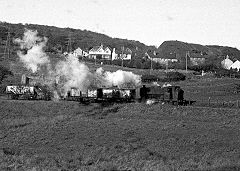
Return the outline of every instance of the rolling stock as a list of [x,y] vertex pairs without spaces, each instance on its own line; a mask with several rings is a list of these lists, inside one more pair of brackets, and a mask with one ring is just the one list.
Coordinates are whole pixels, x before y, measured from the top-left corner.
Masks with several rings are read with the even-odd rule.
[[102,102],[106,101],[111,102],[143,102],[149,99],[151,99],[157,102],[164,102],[181,105],[186,105],[194,103],[192,101],[188,101],[184,99],[184,91],[179,87],[181,86],[169,86],[165,87],[155,86],[148,86],[150,87],[142,86],[144,87],[130,88],[119,88],[117,87],[105,88],[89,89],[85,91],[80,91],[79,93],[75,93],[77,89],[73,88],[68,92],[68,96],[64,99],[69,100],[77,100],[81,102]]
[[[155,85],[147,87],[143,85],[142,87],[130,88],[120,88],[116,87],[104,88],[94,88],[88,89],[84,91],[81,91],[77,88],[72,88],[68,91],[66,96],[61,98],[63,100],[78,101],[83,103],[113,102],[121,103],[132,102],[144,102],[148,100],[153,100],[156,102],[161,102],[182,105],[190,105],[195,101],[188,101],[184,99],[184,92],[180,86],[169,86],[163,87]],[[11,99],[42,100],[51,100],[53,93],[36,86],[6,86],[6,92]]]

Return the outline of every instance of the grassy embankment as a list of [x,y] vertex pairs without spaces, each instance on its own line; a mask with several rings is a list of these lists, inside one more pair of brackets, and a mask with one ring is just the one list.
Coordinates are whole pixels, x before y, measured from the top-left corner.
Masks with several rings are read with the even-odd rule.
[[87,106],[74,102],[18,101],[5,100],[0,102],[0,106],[1,110],[0,115],[0,148],[0,170],[31,170],[46,169],[55,170],[59,169],[72,170],[154,170],[235,170],[240,169],[240,151],[239,140],[240,118],[239,114],[240,110],[230,109],[220,109],[182,107],[178,107],[158,104],[150,106],[143,104],[118,104],[107,106],[102,106],[99,104],[92,104]]

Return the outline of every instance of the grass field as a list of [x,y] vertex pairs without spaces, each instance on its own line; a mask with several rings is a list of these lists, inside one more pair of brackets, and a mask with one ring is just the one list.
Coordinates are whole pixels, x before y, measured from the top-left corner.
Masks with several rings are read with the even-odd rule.
[[105,105],[97,104],[84,105],[76,102],[72,102],[62,101],[58,102],[34,101],[22,101],[0,100],[0,111],[0,170],[116,170],[223,170],[240,170],[240,141],[239,136],[240,110],[232,109],[219,109],[188,107],[180,107],[156,104],[150,106],[138,103]]
[[211,103],[218,103],[220,104],[226,102],[230,102],[235,103],[235,108],[238,99],[240,103],[240,93],[236,93],[237,88],[237,85],[240,85],[240,80],[238,79],[224,78],[202,78],[198,79],[192,79],[181,82],[173,83],[174,84],[179,85],[184,89],[185,93],[185,98],[187,99],[194,100],[198,103],[195,104],[208,103],[209,97]]

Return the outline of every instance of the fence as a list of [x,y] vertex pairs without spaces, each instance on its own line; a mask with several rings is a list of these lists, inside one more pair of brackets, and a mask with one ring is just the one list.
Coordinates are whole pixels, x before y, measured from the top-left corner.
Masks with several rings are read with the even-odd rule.
[[196,101],[197,102],[193,105],[198,106],[210,107],[223,108],[240,108],[240,100],[226,101],[216,101],[212,100],[209,96],[208,100]]

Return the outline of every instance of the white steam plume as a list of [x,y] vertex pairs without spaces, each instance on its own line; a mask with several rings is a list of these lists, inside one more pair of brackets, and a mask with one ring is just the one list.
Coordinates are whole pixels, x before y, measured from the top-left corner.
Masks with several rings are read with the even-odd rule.
[[119,70],[115,71],[117,72],[112,72],[106,71],[104,72],[102,68],[98,68],[96,71],[96,74],[97,76],[102,78],[102,82],[103,86],[108,87],[114,86],[118,86],[120,88],[127,85],[136,86],[140,85],[141,81],[141,77],[139,75],[133,74],[135,73]]
[[[105,71],[101,68],[98,68],[94,74],[90,72],[89,68],[83,63],[79,62],[78,58],[73,55],[68,55],[65,59],[58,62],[55,67],[51,67],[49,58],[43,49],[46,46],[47,38],[44,38],[37,36],[37,31],[26,30],[22,39],[15,39],[15,42],[19,44],[22,50],[18,52],[21,61],[25,64],[26,68],[30,69],[33,73],[41,69],[41,73],[45,73],[44,79],[40,79],[38,83],[49,86],[48,87],[54,94],[55,99],[57,99],[61,96],[66,96],[68,91],[70,91],[72,87],[78,89],[81,91],[85,91],[92,87],[108,87],[117,86],[120,88],[126,85],[137,86],[141,83],[141,77],[130,72],[119,70],[115,72],[111,72]],[[22,52],[27,49],[26,53]]]
[[[27,28],[22,39],[15,39],[15,42],[19,44],[22,51],[19,51],[18,52],[18,56],[19,56],[21,61],[23,62],[27,69],[31,70],[34,73],[38,70],[40,66],[48,64],[50,62],[48,57],[44,51],[43,49],[46,45],[47,41],[47,38],[46,37],[42,38],[36,35],[39,33],[37,31],[27,30]],[[23,51],[24,50],[28,51],[25,54]]]
[[89,87],[93,81],[93,75],[90,71],[88,67],[84,64],[79,62],[78,58],[73,55],[68,55],[65,61],[61,61],[55,66],[56,76],[59,78],[58,83],[58,87],[60,90],[62,95],[63,93],[65,97],[67,92],[67,91],[71,89],[72,88],[77,88],[81,90],[82,91],[86,91]]

